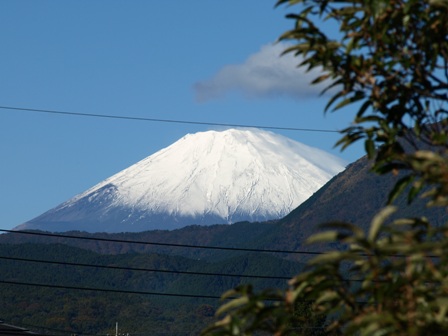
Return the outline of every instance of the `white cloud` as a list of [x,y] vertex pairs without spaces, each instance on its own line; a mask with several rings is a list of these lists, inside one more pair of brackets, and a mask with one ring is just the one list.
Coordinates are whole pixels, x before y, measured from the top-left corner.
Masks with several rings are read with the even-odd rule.
[[293,56],[291,53],[281,56],[287,45],[283,43],[262,46],[260,51],[248,57],[246,61],[242,64],[230,65],[225,66],[211,78],[199,82],[194,85],[197,100],[201,102],[218,98],[225,96],[229,92],[240,92],[245,96],[251,98],[262,98],[269,97],[286,96],[298,99],[312,96],[316,98],[325,86],[323,85],[311,85],[310,82],[322,73],[316,70],[306,72],[305,67],[297,68],[302,59]]

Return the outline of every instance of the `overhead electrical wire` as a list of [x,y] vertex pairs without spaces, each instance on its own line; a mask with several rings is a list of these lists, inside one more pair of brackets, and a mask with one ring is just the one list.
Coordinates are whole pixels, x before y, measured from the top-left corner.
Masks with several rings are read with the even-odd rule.
[[[83,287],[76,286],[58,285],[24,282],[16,281],[0,280],[0,284],[27,286],[62,289],[72,290],[104,292],[111,293],[132,294],[177,297],[192,298],[215,299],[221,299],[221,296],[213,295],[171,293],[151,292],[131,290],[125,290],[101,288]],[[87,264],[62,262],[42,260],[38,260],[12,257],[0,257],[2,259],[21,261],[28,261],[42,263],[58,264],[74,266],[94,267],[126,270],[149,271],[166,272],[163,270],[155,270],[136,268]],[[188,272],[178,271],[174,271],[171,273],[212,276],[238,276],[245,277],[244,275],[227,275],[215,273]],[[286,277],[260,276],[250,275],[246,277],[274,279],[291,279]],[[366,279],[340,279],[345,282],[362,282]],[[384,282],[381,280],[373,280],[373,282]],[[266,299],[275,301],[279,299]],[[366,302],[357,302],[360,303],[368,303]]]
[[29,282],[12,281],[0,280],[0,284],[8,284],[13,285],[28,286],[50,288],[61,289],[74,290],[91,291],[113,293],[128,294],[149,295],[158,296],[177,297],[194,298],[217,299],[221,299],[221,296],[213,295],[184,294],[182,293],[170,293],[152,292],[129,290],[122,290],[114,289],[98,288],[86,287],[72,286],[60,285],[44,284]]
[[[212,276],[229,276],[240,277],[259,278],[272,279],[287,280],[291,277],[264,276],[262,275],[242,275],[232,274],[234,275],[215,273],[183,271],[177,271],[159,270],[125,267],[75,263],[41,260],[29,259],[13,257],[0,257],[2,259],[43,263],[66,265],[72,266],[93,267],[115,269],[132,271],[165,272],[181,274]],[[53,288],[73,290],[77,290],[94,291],[116,293],[131,294],[152,295],[176,297],[202,298],[211,299],[220,299],[220,296],[212,295],[183,294],[173,293],[150,292],[112,289],[71,286],[54,285],[34,283],[13,281],[0,280],[0,284],[5,284]],[[345,282],[362,282],[366,279],[340,279]],[[24,231],[12,231],[16,233],[31,233]],[[81,237],[65,236],[69,238],[84,238],[86,237]],[[386,280],[373,280],[373,282],[383,282]],[[57,235],[49,234],[53,236],[60,236],[62,235]],[[132,243],[146,243],[144,242],[134,242]],[[317,254],[323,254],[326,252],[320,252]],[[8,230],[0,230],[1,231],[10,231]],[[265,252],[267,250],[259,250]],[[112,240],[115,242],[118,240]]]
[[[157,269],[141,268],[127,267],[115,266],[92,264],[65,262],[45,260],[39,259],[40,260],[26,258],[14,257],[0,256],[0,259],[6,260],[17,261],[31,262],[47,264],[52,264],[65,266],[86,267],[98,268],[116,270],[149,272],[160,273],[183,274],[188,275],[211,276],[236,277],[243,278],[269,279],[270,280],[290,280],[295,276],[276,276],[262,275],[240,274],[219,273],[209,272],[199,272],[189,271],[169,270]],[[366,279],[342,279],[342,281],[351,282],[362,282]],[[372,280],[376,283],[385,282],[381,280]]]
[[180,120],[140,117],[117,115],[111,115],[88,113],[75,112],[55,110],[40,109],[8,106],[0,106],[0,109],[7,110],[25,111],[30,112],[39,113],[54,114],[72,116],[115,119],[128,120],[152,122],[169,123],[185,124],[202,125],[213,126],[230,127],[253,128],[293,131],[317,132],[328,133],[339,133],[341,131],[325,129],[303,128],[285,127],[277,126],[255,125],[244,124],[222,123],[199,121]]
[[[292,277],[267,276],[259,275],[227,274],[199,272],[162,270],[126,267],[99,265],[76,263],[41,260],[12,257],[6,257],[0,256],[0,259],[18,261],[32,262],[70,266],[91,267],[118,270],[135,271],[156,272],[193,275],[212,276],[220,276],[250,278],[271,279],[284,280],[288,280]],[[5,284],[40,287],[64,289],[95,291],[115,293],[152,295],[185,297],[196,298],[218,299],[222,298],[219,296],[207,295],[183,294],[136,291],[122,290],[86,287],[70,286],[54,285],[24,282],[0,280],[0,283]]]
[[143,245],[150,245],[172,247],[186,248],[203,249],[215,250],[238,251],[250,252],[267,253],[299,254],[310,255],[319,255],[327,253],[325,252],[301,251],[281,250],[267,249],[245,248],[232,247],[214,246],[195,245],[187,244],[164,243],[160,242],[150,242],[130,240],[115,239],[94,237],[87,237],[66,235],[31,231],[20,231],[12,230],[0,229],[0,232],[34,235],[39,236],[44,236],[61,238],[76,239],[107,242],[118,243],[138,244]]
[[[38,326],[33,324],[29,324],[21,322],[19,326],[24,327],[35,329],[43,330],[48,331],[56,332],[59,334],[52,334],[44,333],[46,334],[32,332],[34,333],[31,335],[42,336],[56,336],[61,334],[59,333],[69,334],[72,336],[74,335],[79,336],[110,336],[106,334],[100,335],[102,334],[93,334],[76,332],[72,330],[67,330],[49,327],[42,326]],[[132,336],[135,336],[135,334],[132,334]],[[30,331],[32,330],[27,330]]]
[[[115,239],[94,237],[88,237],[57,234],[42,232],[0,229],[0,232],[23,234],[52,237],[73,239],[77,239],[95,241],[99,241],[117,243],[137,244],[144,245],[151,245],[169,247],[171,247],[201,249],[217,250],[250,252],[263,253],[277,253],[288,254],[311,255],[321,255],[326,254],[329,252],[319,251],[284,250],[266,249],[217,246],[210,246],[186,244],[167,243],[159,242],[150,242],[130,240]],[[395,254],[388,257],[403,258],[410,256],[406,254]],[[367,253],[358,253],[358,256],[365,257],[373,256]],[[434,255],[426,255],[427,258],[440,258],[440,256]]]
[[14,257],[0,256],[0,259],[6,260],[17,261],[29,262],[67,266],[86,267],[107,269],[116,270],[150,272],[162,273],[181,274],[189,275],[212,276],[232,277],[251,278],[263,279],[284,280],[288,280],[292,278],[292,276],[288,277],[263,275],[239,274],[205,272],[183,271],[175,270],[153,269],[145,268],[125,267],[117,266],[101,265],[80,263],[64,262],[59,261],[43,260],[24,258]]
[[[111,336],[111,334],[95,334],[87,333],[71,330],[67,330],[48,327],[31,324],[24,323],[20,323],[21,326],[36,329],[49,331],[58,332],[58,334],[52,334],[44,333],[46,334],[37,333],[39,334],[34,333],[34,335],[39,336],[59,336],[60,333],[73,335],[80,336]],[[145,336],[149,335],[154,336],[160,335],[167,336],[171,336],[173,333],[163,332],[159,332],[151,330],[151,331],[144,332],[142,331],[129,333],[125,332],[120,332],[119,335]],[[326,329],[326,327],[294,327],[287,330],[298,330],[319,329]],[[179,336],[183,335],[187,336],[192,335],[187,332],[184,334],[175,333]],[[128,326],[127,329],[131,329]]]
[[[144,291],[126,290],[112,289],[100,288],[86,287],[59,285],[45,284],[29,282],[12,281],[0,280],[0,284],[14,285],[47,288],[84,291],[91,291],[121,294],[151,295],[152,296],[179,297],[188,298],[211,299],[217,299],[222,300],[224,297],[217,295],[185,294],[183,293],[172,293],[150,292]],[[280,301],[281,299],[273,297],[268,297],[264,299],[267,301]],[[315,302],[315,300],[296,300],[296,302]],[[356,301],[356,303],[363,304],[370,304],[366,301]],[[238,297],[226,297],[225,300],[232,300]]]
[[[0,280],[0,284],[14,285],[36,287],[50,288],[59,289],[102,292],[120,294],[152,295],[153,296],[178,297],[190,298],[211,299],[222,299],[222,296],[216,295],[191,294],[179,293],[170,293],[154,292],[144,291],[128,290],[114,289],[100,288],[88,287],[72,286],[64,285],[46,284],[30,282]],[[279,298],[266,298],[267,301],[279,301]],[[296,301],[299,302],[315,302],[312,300],[305,300],[303,301]],[[237,297],[228,297],[225,299],[230,300],[234,299]],[[364,303],[366,302],[357,301],[357,303]]]

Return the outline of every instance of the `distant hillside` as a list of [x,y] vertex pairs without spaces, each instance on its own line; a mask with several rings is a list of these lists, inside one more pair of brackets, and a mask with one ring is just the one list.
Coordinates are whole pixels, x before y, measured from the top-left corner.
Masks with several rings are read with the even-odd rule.
[[[24,234],[20,233],[10,233],[0,235],[0,244],[21,244],[25,243],[54,244],[64,244],[90,250],[102,254],[120,254],[132,252],[143,253],[156,253],[182,256],[195,259],[205,259],[210,260],[225,259],[242,253],[237,251],[222,251],[214,249],[208,249],[181,247],[176,245],[203,246],[212,246],[229,248],[236,247],[256,247],[256,242],[264,237],[265,233],[276,227],[275,221],[258,223],[241,222],[230,225],[226,224],[206,226],[195,225],[171,231],[165,230],[148,231],[139,233],[119,233],[109,234],[105,233],[67,232],[63,235],[84,237],[88,239],[76,239]],[[122,243],[105,241],[101,239],[110,240],[139,241],[144,244]],[[34,231],[39,234],[46,232]]]
[[[374,215],[385,205],[392,187],[400,178],[391,174],[380,176],[371,172],[371,165],[367,158],[363,157],[347,167],[345,171],[337,175],[306,201],[288,215],[277,222],[276,229],[266,232],[264,239],[259,242],[259,247],[281,248],[289,250],[301,249],[301,250],[310,248],[302,244],[311,235],[319,230],[319,224],[335,221],[342,221],[358,225],[364,229],[368,228]],[[446,222],[448,218],[446,209],[440,208],[426,208],[424,200],[418,199],[409,206],[405,197],[399,197],[395,203],[399,208],[394,217],[405,217],[426,216],[432,224],[440,225]]]
[[[301,270],[302,265],[262,254],[248,254],[235,257],[228,260],[214,263],[199,260],[155,254],[140,254],[102,255],[89,251],[58,244],[34,244],[0,245],[0,301],[0,315],[3,320],[22,326],[44,326],[41,330],[51,332],[63,330],[78,334],[111,334],[117,321],[124,333],[151,335],[195,335],[214,319],[214,313],[222,293],[240,284],[252,282],[257,288],[277,287],[286,287],[288,282],[282,277],[290,277]],[[20,258],[62,262],[66,265],[11,260],[6,258]],[[214,296],[219,298],[202,298],[171,296],[162,294],[174,294],[198,296]],[[63,287],[88,288],[117,291],[115,292],[68,289]],[[29,283],[37,285],[54,285],[60,288],[49,288],[42,286],[24,286],[19,283]],[[135,291],[155,294],[126,294],[118,291]],[[94,267],[84,267],[69,265],[68,263],[82,263]],[[258,275],[277,277],[276,279],[253,278]],[[97,267],[93,265],[115,267],[111,269]],[[133,270],[129,268],[145,269],[147,271]],[[124,266],[124,270],[116,268]]]

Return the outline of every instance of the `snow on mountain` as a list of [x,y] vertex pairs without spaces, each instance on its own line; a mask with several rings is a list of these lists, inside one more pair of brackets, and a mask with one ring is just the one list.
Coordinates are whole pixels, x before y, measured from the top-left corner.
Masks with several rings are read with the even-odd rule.
[[344,161],[324,151],[310,147],[277,134],[260,130],[231,129],[223,131],[210,131],[187,135],[176,142],[120,172],[44,214],[15,229],[38,229],[52,231],[83,230],[90,232],[104,232],[139,231],[158,229],[173,229],[192,224],[204,225],[235,222],[244,220],[259,221],[279,218],[287,214],[308,198],[332,177],[344,169]]

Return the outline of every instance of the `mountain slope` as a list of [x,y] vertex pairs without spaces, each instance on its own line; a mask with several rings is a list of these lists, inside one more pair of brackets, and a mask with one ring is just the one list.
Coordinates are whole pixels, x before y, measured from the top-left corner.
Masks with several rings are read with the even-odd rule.
[[333,176],[344,169],[344,162],[330,154],[267,131],[230,129],[222,132],[212,131],[186,135],[182,139],[98,184],[92,188],[36,218],[16,228],[19,229],[39,229],[51,231],[83,230],[90,232],[132,232],[157,229],[173,229],[192,224],[202,224],[231,223],[244,220],[259,221],[281,218],[304,201]]
[[[305,240],[314,233],[318,232],[320,224],[336,221],[348,222],[367,230],[374,216],[386,203],[390,191],[400,177],[392,174],[379,176],[370,171],[371,163],[364,157],[349,165],[344,171],[337,175],[306,201],[285,217],[279,220],[275,229],[270,229],[258,243],[258,247],[280,248],[291,250],[315,250],[323,247],[304,245]],[[448,218],[448,214],[446,209],[438,207],[426,208],[424,199],[417,199],[409,206],[404,194],[393,203],[398,206],[398,211],[390,218],[409,217],[417,217],[426,216],[432,224],[441,225],[445,223]]]
[[[302,268],[301,264],[279,259],[266,254],[246,254],[218,262],[206,262],[201,260],[155,254],[141,254],[103,255],[67,246],[48,243],[42,244],[0,245],[1,298],[0,315],[4,319],[19,325],[28,324],[42,327],[44,334],[54,335],[56,330],[72,330],[72,334],[95,335],[115,334],[111,329],[118,320],[121,330],[129,331],[133,335],[198,335],[203,328],[216,320],[214,313],[222,293],[240,284],[253,283],[257,288],[288,287],[285,278],[291,277]],[[53,288],[42,286],[21,286],[16,283],[34,283],[60,287]],[[16,259],[36,259],[48,262],[24,262]],[[80,288],[99,288],[116,292],[84,290]],[[132,292],[126,294],[118,291]]]

